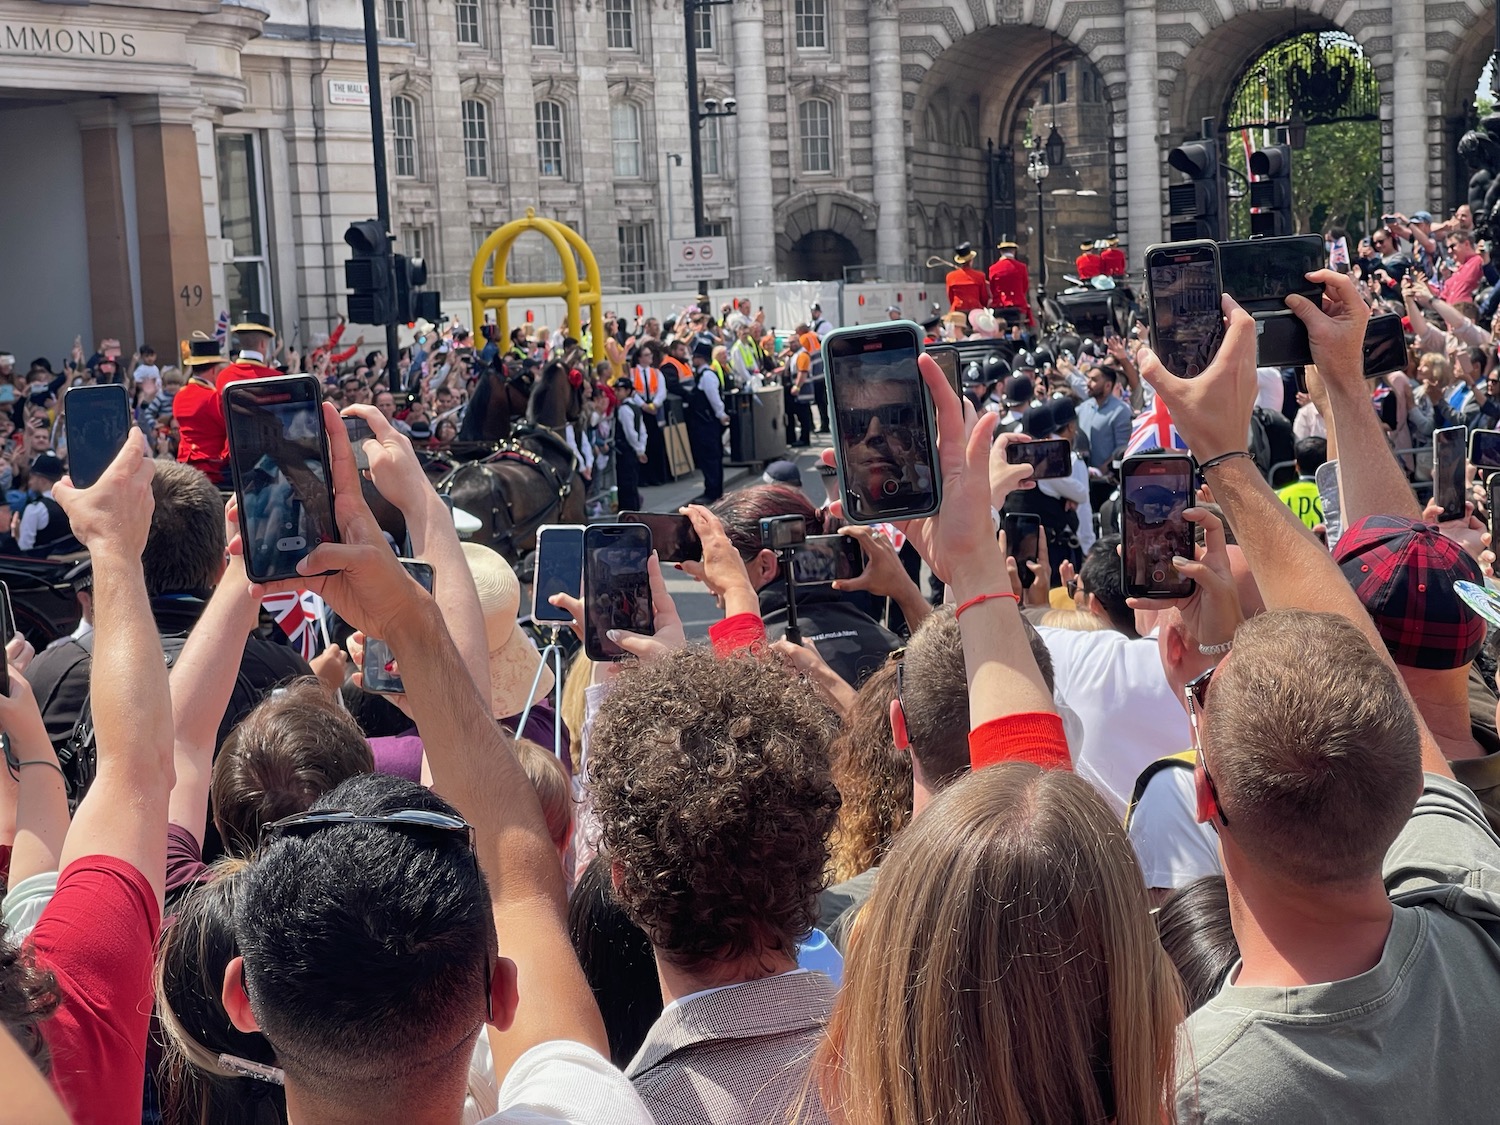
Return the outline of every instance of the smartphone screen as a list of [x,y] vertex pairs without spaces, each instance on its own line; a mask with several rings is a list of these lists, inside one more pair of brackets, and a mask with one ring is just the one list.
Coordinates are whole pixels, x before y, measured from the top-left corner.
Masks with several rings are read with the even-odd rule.
[[958,349],[948,345],[937,345],[926,347],[926,353],[935,360],[955,393],[961,396],[963,392],[960,377],[960,359]]
[[566,624],[572,620],[567,611],[551,605],[548,599],[555,594],[564,594],[582,600],[582,588],[584,527],[580,525],[554,525],[541,528],[538,533],[537,555],[533,585],[533,621]]
[[1487,504],[1487,515],[1488,527],[1493,541],[1497,528],[1500,524],[1500,520],[1497,520],[1497,509],[1500,509],[1500,472],[1491,476],[1488,481]]
[[619,661],[629,655],[606,636],[610,630],[624,630],[650,636],[654,634],[654,613],[649,581],[648,562],[653,549],[650,529],[640,524],[590,525],[584,534],[584,645],[587,656],[595,661]]
[[[366,638],[362,666],[364,690],[380,694],[400,694],[404,692],[403,682],[395,667],[394,657],[388,645],[382,639]],[[434,591],[434,570],[430,564],[413,559],[401,558],[400,562],[410,575],[430,594]]]
[[1500,431],[1476,430],[1470,434],[1468,458],[1469,462],[1477,468],[1490,472],[1500,470]]
[[1066,478],[1072,475],[1072,456],[1070,443],[1065,439],[1046,439],[1024,443],[1013,443],[1006,447],[1007,462],[1014,465],[1031,464],[1034,468],[1031,480]]
[[1249,312],[1289,312],[1284,300],[1288,295],[1299,294],[1313,300],[1321,300],[1323,286],[1305,279],[1307,273],[1325,268],[1327,255],[1321,236],[1315,234],[1221,242],[1219,246],[1221,276],[1224,290]]
[[1042,533],[1040,518],[1034,514],[1024,513],[1007,513],[1004,518],[1004,528],[1007,544],[1007,552],[1016,562],[1018,572],[1023,588],[1029,588],[1035,580],[1036,575],[1028,564],[1040,560],[1040,537]]
[[828,362],[828,386],[834,418],[834,447],[841,480],[844,514],[850,521],[866,523],[930,515],[937,512],[942,495],[937,463],[934,419],[916,362],[921,349],[918,327],[907,322],[892,322],[887,325],[836,330],[823,343]]
[[1180,576],[1171,562],[1174,557],[1194,558],[1194,529],[1183,513],[1193,504],[1193,470],[1190,458],[1179,456],[1146,456],[1126,459],[1121,467],[1123,507],[1122,522],[1122,554],[1123,582],[1128,598],[1178,598],[1192,595],[1195,583]]
[[[17,629],[8,585],[0,581],[0,649],[8,645],[10,641],[17,633]],[[10,681],[8,659],[0,654],[0,695],[9,696]]]
[[700,561],[702,557],[702,543],[689,518],[685,515],[638,512],[621,512],[618,519],[622,523],[635,523],[647,526],[651,530],[652,545],[662,563],[674,563],[688,561]]
[[261,582],[297,577],[296,565],[321,543],[337,540],[319,384],[312,376],[298,375],[235,382],[226,387],[224,399],[230,457],[238,500],[246,566],[251,581]]
[[1450,427],[1433,431],[1433,478],[1434,500],[1442,509],[1439,519],[1445,521],[1461,519],[1465,516],[1466,452],[1466,431],[1464,427]]
[[1146,256],[1151,346],[1167,370],[1182,378],[1196,377],[1208,367],[1222,342],[1224,332],[1218,249],[1212,241],[1199,240],[1151,247]]
[[1396,371],[1406,370],[1408,360],[1405,334],[1401,316],[1392,313],[1371,317],[1367,323],[1363,346],[1364,374],[1366,378],[1373,378]]
[[130,404],[125,387],[119,383],[102,385],[73,387],[64,394],[64,410],[69,474],[74,487],[87,488],[97,482],[127,440],[132,423]]
[[799,585],[816,585],[857,578],[864,569],[863,552],[856,538],[839,535],[819,535],[808,537],[795,551],[792,557],[793,581]]
[[346,432],[352,447],[357,467],[361,470],[369,470],[369,461],[363,445],[364,441],[375,438],[373,430],[365,419],[355,416],[343,417]]

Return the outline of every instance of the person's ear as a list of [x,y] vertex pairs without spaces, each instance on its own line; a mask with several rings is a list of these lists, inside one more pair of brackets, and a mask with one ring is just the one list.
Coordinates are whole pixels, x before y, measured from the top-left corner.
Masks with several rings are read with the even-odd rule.
[[489,983],[492,1018],[487,1021],[490,1026],[503,1033],[512,1026],[518,1006],[519,999],[517,966],[510,958],[498,957],[495,961]]
[[758,568],[758,574],[752,571],[751,577],[758,588],[775,580],[779,574],[779,564],[775,552],[762,548],[752,560],[754,567]]
[[225,1011],[234,1027],[242,1032],[249,1033],[261,1031],[252,1010],[243,980],[244,960],[242,956],[236,956],[230,960],[226,966],[221,992],[221,998]]
[[1106,621],[1110,620],[1108,612],[1102,601],[1094,593],[1087,593],[1087,608],[1089,613],[1094,616]]
[[889,709],[889,715],[894,745],[897,750],[906,751],[910,749],[910,741],[902,702],[894,697],[890,702]]

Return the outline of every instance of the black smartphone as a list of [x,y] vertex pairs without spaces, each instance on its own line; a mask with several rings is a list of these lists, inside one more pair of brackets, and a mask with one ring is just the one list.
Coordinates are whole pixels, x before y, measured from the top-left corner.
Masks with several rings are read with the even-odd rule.
[[[4,648],[17,633],[17,629],[8,585],[0,581],[0,649]],[[8,659],[0,652],[0,695],[9,696],[10,683]]]
[[363,446],[364,441],[375,438],[373,430],[365,419],[355,416],[347,416],[343,418],[347,435],[352,447],[357,467],[362,471],[369,469],[368,457]]
[[[364,690],[379,694],[404,694],[404,686],[401,677],[395,670],[394,657],[389,647],[383,640],[367,637],[363,654],[362,669]],[[430,564],[413,559],[401,558],[400,562],[410,575],[430,594],[434,592],[434,569]]]
[[1191,378],[1201,374],[1213,360],[1224,336],[1221,296],[1220,262],[1217,244],[1207,239],[1150,246],[1146,253],[1146,284],[1151,346],[1167,370],[1180,377]]
[[1305,274],[1326,268],[1327,252],[1321,235],[1311,234],[1219,242],[1220,267],[1223,290],[1252,315],[1267,313],[1294,316],[1285,305],[1285,297],[1295,294],[1320,302],[1323,292],[1323,284],[1308,281]]
[[1438,429],[1433,434],[1432,461],[1433,497],[1441,509],[1439,520],[1444,521],[1462,519],[1466,511],[1466,431],[1463,426]]
[[1007,462],[1014,465],[1027,464],[1034,466],[1031,480],[1066,478],[1072,475],[1072,453],[1070,443],[1065,439],[1046,439],[1025,443],[1016,441],[1006,447]]
[[1494,542],[1497,527],[1500,527],[1500,520],[1497,520],[1497,509],[1500,509],[1500,473],[1490,475],[1488,480],[1487,503],[1487,513],[1488,529]]
[[793,581],[799,585],[816,585],[857,578],[864,570],[864,555],[857,539],[851,536],[833,535],[808,536],[792,556]]
[[308,375],[289,375],[231,383],[224,391],[224,411],[248,577],[256,583],[298,577],[297,564],[323,542],[337,541],[327,440],[321,409],[322,391],[317,379]]
[[949,384],[957,395],[963,395],[960,374],[960,356],[957,348],[950,345],[934,345],[926,347],[926,354],[931,356],[942,370]]
[[551,605],[548,599],[555,594],[565,594],[581,600],[582,590],[584,527],[580,525],[550,525],[538,529],[537,554],[533,584],[533,621],[563,624],[571,622],[571,616],[567,611]]
[[1469,435],[1468,462],[1477,468],[1490,473],[1500,469],[1500,431],[1476,430]]
[[650,636],[654,634],[654,611],[649,579],[648,562],[652,552],[651,530],[643,524],[589,525],[584,534],[583,598],[584,604],[584,650],[589,659],[597,661],[619,661],[630,655],[606,636],[610,630],[624,630]]
[[1363,344],[1363,365],[1365,378],[1373,378],[1396,371],[1404,371],[1409,363],[1403,318],[1399,315],[1391,313],[1371,317],[1367,323]]
[[835,330],[823,341],[828,387],[834,422],[834,449],[841,482],[844,516],[852,522],[869,523],[936,514],[941,501],[941,477],[937,461],[936,425],[930,396],[926,393],[917,364],[921,348],[921,328],[907,320]]
[[124,386],[120,384],[71,387],[64,395],[64,412],[69,476],[74,487],[87,488],[97,482],[126,442],[132,425],[130,401]]
[[1122,578],[1127,597],[1167,599],[1189,597],[1194,591],[1196,583],[1179,575],[1172,563],[1174,557],[1194,558],[1194,528],[1183,513],[1194,504],[1193,463],[1189,457],[1178,455],[1148,455],[1124,459],[1121,471],[1122,511]]
[[1040,516],[1028,513],[1007,513],[1004,517],[1004,528],[1007,544],[1007,553],[1015,560],[1023,588],[1029,588],[1037,577],[1028,564],[1040,560],[1040,538],[1042,531]]
[[638,523],[650,528],[653,547],[662,563],[675,563],[687,561],[700,561],[702,557],[702,543],[689,518],[684,515],[641,512],[620,512],[618,519],[622,523]]

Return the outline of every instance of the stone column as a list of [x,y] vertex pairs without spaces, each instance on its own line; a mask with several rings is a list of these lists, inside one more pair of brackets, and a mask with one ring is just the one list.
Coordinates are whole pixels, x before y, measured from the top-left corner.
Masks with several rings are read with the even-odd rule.
[[875,0],[869,8],[870,78],[872,122],[873,194],[878,211],[876,231],[877,265],[882,275],[894,279],[905,277],[904,269],[893,275],[888,271],[904,267],[908,258],[907,190],[905,133],[907,116],[903,104],[899,11],[897,0]]
[[1155,0],[1125,0],[1125,49],[1127,82],[1126,161],[1127,191],[1129,202],[1127,229],[1124,233],[1128,255],[1133,266],[1141,264],[1146,246],[1164,240],[1163,215],[1163,184],[1164,164],[1159,141],[1158,106],[1157,39]]
[[735,90],[738,107],[733,123],[736,142],[739,254],[737,282],[753,283],[757,278],[775,279],[775,234],[770,158],[770,136],[762,0],[737,0],[732,7]]
[[[616,208],[610,92],[607,83],[607,57],[604,3],[575,5],[573,15],[576,31],[572,48],[576,53],[579,168],[569,170],[577,185],[583,213],[583,235],[595,255],[604,283],[618,282],[620,269],[618,234],[619,215]],[[644,171],[653,159],[646,146],[644,113],[641,119],[641,159]]]
[[1385,200],[1386,210],[1398,210],[1405,213],[1430,207],[1428,180],[1428,146],[1435,138],[1429,134],[1425,10],[1421,4],[1392,4],[1392,83],[1393,87],[1391,144],[1393,197]]
[[[117,102],[102,98],[74,104],[73,110],[79,123],[85,173],[83,180],[92,323],[94,339],[113,337],[124,342],[136,336],[133,296],[133,279],[129,255],[123,181],[120,159]],[[161,355],[173,354],[174,346],[155,345]]]
[[139,278],[144,339],[164,354],[172,354],[177,340],[189,337],[194,329],[212,334],[215,324],[197,136],[193,126],[194,112],[202,107],[198,99],[163,95],[131,104],[139,255]]
[[[468,273],[472,258],[467,172],[462,125],[458,50],[452,5],[427,5],[426,31],[431,89],[424,97],[418,133],[431,129],[431,143],[423,154],[432,164],[422,167],[422,180],[430,184],[436,219],[431,225],[431,244],[425,248],[430,275],[427,288],[435,288],[450,298],[467,295]],[[412,255],[412,248],[400,243],[400,214],[393,214],[398,253]],[[493,141],[490,147],[490,162],[504,157]],[[387,106],[391,86],[386,85]]]

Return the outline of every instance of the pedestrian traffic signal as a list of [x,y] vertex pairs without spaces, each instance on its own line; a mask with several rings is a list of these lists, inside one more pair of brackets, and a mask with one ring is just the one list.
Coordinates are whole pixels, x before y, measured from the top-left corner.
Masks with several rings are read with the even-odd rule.
[[1169,196],[1170,237],[1174,241],[1193,239],[1220,239],[1224,237],[1221,224],[1223,192],[1218,143],[1213,137],[1207,136],[1200,139],[1188,141],[1170,151],[1168,161],[1170,166],[1188,177],[1188,183],[1170,185]]
[[1291,147],[1285,143],[1279,143],[1252,152],[1248,159],[1249,172],[1253,178],[1250,187],[1251,235],[1286,236],[1294,233],[1295,225],[1292,208]]
[[390,324],[395,318],[394,295],[392,291],[392,268],[391,239],[380,222],[375,219],[352,223],[343,237],[354,253],[345,263],[346,284],[350,291],[348,295],[348,318],[351,323],[377,325]]

